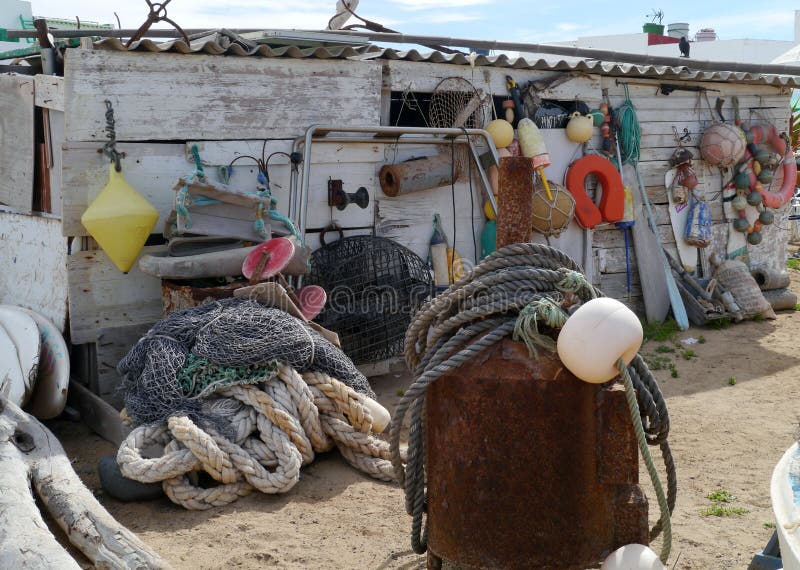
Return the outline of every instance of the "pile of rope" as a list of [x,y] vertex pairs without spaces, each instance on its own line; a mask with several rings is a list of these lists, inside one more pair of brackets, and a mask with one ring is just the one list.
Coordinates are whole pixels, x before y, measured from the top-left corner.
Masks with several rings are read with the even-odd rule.
[[[170,500],[194,511],[227,504],[256,489],[265,493],[285,493],[299,481],[300,467],[313,461],[315,454],[337,447],[349,464],[384,482],[395,480],[387,443],[372,435],[373,420],[363,398],[375,396],[364,377],[341,351],[304,323],[285,313],[248,300],[230,299],[177,312],[155,325],[120,363],[128,422],[135,427],[120,447],[116,459],[124,476],[144,483],[161,482]],[[162,456],[145,459],[141,451],[152,446],[164,447]]]
[[[406,361],[416,380],[403,396],[392,421],[390,436],[391,460],[397,477],[405,491],[406,510],[413,517],[411,540],[414,552],[421,553],[427,549],[427,527],[423,529],[423,515],[426,503],[423,413],[427,387],[438,378],[454,370],[503,338],[511,336],[526,343],[534,356],[538,350],[554,350],[554,338],[572,310],[582,303],[603,294],[587,282],[578,265],[565,254],[548,246],[536,244],[512,244],[496,251],[483,260],[473,272],[427,303],[417,314],[406,335],[405,346]],[[669,418],[665,402],[657,384],[643,359],[638,354],[625,370],[635,391],[643,429],[643,441],[652,446],[659,446],[666,469],[668,491],[663,506],[672,512],[677,492],[675,468],[668,442]],[[655,538],[666,523],[664,542],[667,557],[669,552],[669,515],[667,511],[651,531],[651,539]],[[401,432],[408,424],[408,454],[401,454]]]

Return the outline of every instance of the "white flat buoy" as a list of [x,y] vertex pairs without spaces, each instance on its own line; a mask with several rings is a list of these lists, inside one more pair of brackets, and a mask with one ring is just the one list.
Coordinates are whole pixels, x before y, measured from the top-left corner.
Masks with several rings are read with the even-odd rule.
[[25,392],[22,403],[24,407],[34,390],[38,368],[41,344],[39,329],[32,317],[17,307],[2,305],[0,309],[0,324],[5,330],[15,346],[19,364],[22,373],[25,386]]
[[33,318],[39,330],[41,341],[41,352],[36,385],[29,403],[29,413],[40,419],[51,419],[60,415],[66,405],[70,374],[70,361],[68,347],[63,337],[58,329],[50,320],[36,312],[28,309],[21,309]]
[[4,328],[0,325],[0,394],[20,407],[25,396],[25,384],[23,375],[21,370],[16,348],[12,340]]
[[686,242],[685,237],[685,229],[689,219],[690,207],[689,198],[685,204],[677,204],[673,199],[672,192],[673,182],[677,174],[677,169],[673,168],[665,173],[665,185],[669,202],[668,211],[673,232],[681,264],[687,272],[692,273],[696,270],[697,262],[697,247]]

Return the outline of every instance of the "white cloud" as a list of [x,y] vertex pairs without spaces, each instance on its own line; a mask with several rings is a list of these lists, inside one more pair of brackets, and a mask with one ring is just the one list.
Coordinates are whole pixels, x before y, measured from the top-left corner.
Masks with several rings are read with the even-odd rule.
[[480,15],[475,14],[455,13],[445,12],[435,12],[437,13],[426,14],[424,17],[424,21],[430,23],[453,23],[474,21],[480,19]]
[[475,6],[489,4],[492,0],[391,0],[392,3],[400,5],[403,8],[413,10],[425,10],[447,8],[460,8],[470,6]]
[[589,28],[585,25],[571,22],[564,22],[556,25],[556,29],[565,32],[571,32]]

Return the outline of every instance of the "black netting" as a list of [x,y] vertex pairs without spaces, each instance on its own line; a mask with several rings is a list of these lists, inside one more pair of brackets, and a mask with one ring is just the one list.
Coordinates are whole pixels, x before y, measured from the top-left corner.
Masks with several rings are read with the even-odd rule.
[[329,244],[314,252],[311,258],[311,272],[308,282],[322,286],[328,293],[328,301],[323,311],[315,320],[325,327],[338,333],[345,353],[356,363],[374,362],[402,354],[404,336],[413,314],[432,292],[432,279],[429,271],[422,259],[410,250],[389,239],[370,236],[352,236]]
[[225,418],[204,409],[204,401],[220,386],[267,381],[277,372],[276,363],[284,363],[301,372],[318,371],[326,373],[362,393],[374,398],[374,393],[365,378],[343,352],[301,321],[280,310],[266,307],[254,301],[239,299],[225,299],[197,307],[175,312],[152,327],[119,364],[117,369],[122,378],[126,410],[136,425],[162,422],[172,415],[187,415],[202,424],[210,422],[220,429],[225,429]]

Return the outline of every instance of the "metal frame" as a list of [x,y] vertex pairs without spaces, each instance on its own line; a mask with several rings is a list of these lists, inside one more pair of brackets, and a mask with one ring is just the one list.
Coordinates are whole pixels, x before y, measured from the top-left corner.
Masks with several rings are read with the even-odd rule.
[[[310,155],[313,142],[336,143],[426,144],[468,144],[482,182],[485,196],[496,213],[497,205],[486,174],[477,151],[473,143],[472,137],[480,137],[485,141],[495,165],[500,164],[495,146],[488,132],[482,129],[433,128],[421,127],[367,126],[342,127],[319,125],[309,126],[304,137],[299,137],[293,142],[292,152],[300,152],[300,147],[304,149],[302,174],[296,166],[292,171],[290,186],[289,217],[296,221],[301,239],[305,239],[311,164]],[[334,133],[371,134],[374,137],[361,137],[327,136]],[[411,134],[413,138],[403,138]]]

